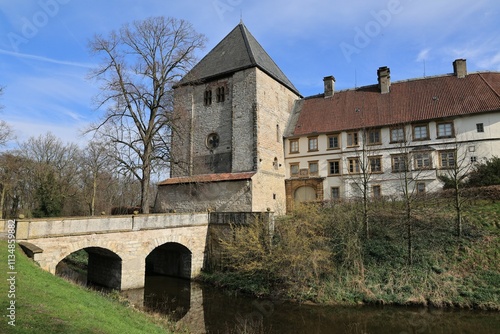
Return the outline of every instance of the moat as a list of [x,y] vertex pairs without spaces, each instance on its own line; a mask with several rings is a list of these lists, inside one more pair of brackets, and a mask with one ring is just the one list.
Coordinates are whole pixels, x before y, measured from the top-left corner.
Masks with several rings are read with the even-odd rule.
[[167,314],[194,333],[315,333],[319,334],[326,333],[472,333],[500,333],[500,313],[468,310],[446,310],[438,309],[377,306],[342,307],[310,305],[280,302],[227,293],[213,287],[187,280],[162,276],[147,276],[145,289],[131,290],[123,293],[133,303],[155,312]]

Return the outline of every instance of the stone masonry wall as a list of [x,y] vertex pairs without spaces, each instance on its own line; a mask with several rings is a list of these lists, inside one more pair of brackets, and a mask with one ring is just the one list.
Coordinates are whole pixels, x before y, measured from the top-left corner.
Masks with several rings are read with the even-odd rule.
[[252,211],[264,211],[268,209],[279,214],[284,214],[286,209],[285,178],[286,170],[285,172],[283,134],[288,122],[293,105],[298,96],[287,88],[273,79],[265,73],[257,69],[256,74],[258,91],[257,92],[257,153],[258,173],[252,178],[253,190]]
[[[203,174],[231,172],[232,152],[232,123],[233,79],[229,77],[222,79],[197,85],[177,87],[174,92],[174,133],[172,139],[172,157],[174,161],[172,168],[172,177]],[[212,148],[207,146],[207,137],[214,133],[219,134],[218,147]],[[224,88],[224,101],[217,102],[217,90],[220,86]],[[208,89],[212,92],[211,104],[205,104],[205,93]]]
[[172,211],[179,212],[207,212],[208,210],[215,211],[252,211],[251,183],[244,180],[242,181],[230,181],[207,183],[193,183],[162,186],[158,187],[157,198],[155,208],[155,212],[168,212]]
[[257,88],[257,68],[253,68],[235,73],[233,77],[233,100],[232,104],[233,112],[232,117],[233,137],[232,172],[237,172],[252,171],[256,170],[257,155],[256,148],[256,132],[255,123],[257,100],[256,94]]

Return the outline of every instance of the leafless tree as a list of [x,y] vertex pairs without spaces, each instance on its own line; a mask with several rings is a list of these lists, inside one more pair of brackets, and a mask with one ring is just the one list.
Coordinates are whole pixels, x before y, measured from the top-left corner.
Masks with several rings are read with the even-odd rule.
[[82,156],[83,169],[82,174],[84,186],[87,190],[85,195],[91,216],[95,215],[96,201],[98,194],[99,181],[104,178],[109,179],[107,177],[112,170],[113,165],[109,155],[109,149],[104,142],[91,141],[84,150]]
[[441,161],[445,161],[446,167],[440,170],[439,178],[444,184],[444,189],[450,189],[452,192],[453,204],[453,208],[455,212],[455,224],[456,234],[459,239],[462,235],[463,215],[464,208],[469,199],[464,193],[466,189],[466,181],[471,172],[474,170],[475,162],[475,156],[471,160],[471,156],[464,142],[455,141],[446,145],[444,150],[439,152]]
[[[414,225],[415,221],[414,212],[422,194],[418,184],[426,177],[426,172],[432,172],[432,161],[431,148],[424,146],[414,146],[411,141],[412,137],[412,125],[404,123],[393,128],[398,131],[397,138],[392,137],[391,141],[396,140],[399,144],[398,152],[391,157],[391,163],[393,172],[397,177],[397,192],[402,200],[404,207],[403,221],[406,228],[408,265],[412,265],[414,256],[413,252],[414,244]],[[395,135],[391,133],[391,136]]]
[[365,239],[370,239],[370,204],[372,192],[370,191],[370,187],[373,183],[374,175],[382,171],[382,158],[376,155],[376,152],[372,144],[381,142],[380,131],[377,127],[373,129],[367,128],[362,128],[359,133],[354,132],[361,137],[355,139],[360,148],[356,149],[352,157],[347,157],[345,162],[348,169],[349,176],[348,179],[353,189],[352,197],[358,198],[361,201],[362,221]]
[[101,93],[97,98],[98,107],[107,109],[102,120],[91,127],[88,131],[98,131],[114,145],[115,157],[121,167],[136,177],[141,182],[141,206],[143,214],[149,212],[149,194],[151,173],[154,169],[169,162],[170,135],[172,130],[172,87],[194,64],[196,51],[204,47],[205,37],[195,31],[190,23],[172,18],[154,17],[124,25],[119,31],[112,31],[107,37],[95,36],[90,43],[90,49],[94,54],[102,56],[102,64],[92,72],[92,77],[102,82]]
[[[80,167],[79,163],[80,151],[77,145],[73,143],[65,144],[58,138],[50,133],[36,137],[31,137],[27,141],[20,144],[20,155],[25,159],[30,162],[30,180],[36,199],[31,201],[33,210],[41,210],[39,215],[62,215],[66,200],[76,196],[78,190],[76,186]],[[68,214],[72,214],[73,209],[68,208]]]

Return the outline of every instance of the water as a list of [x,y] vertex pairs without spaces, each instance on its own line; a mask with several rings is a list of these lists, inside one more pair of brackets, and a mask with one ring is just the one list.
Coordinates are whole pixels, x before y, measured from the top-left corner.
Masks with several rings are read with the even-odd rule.
[[369,334],[382,333],[471,333],[475,334],[486,333],[500,333],[500,312],[486,312],[462,310],[456,311],[419,308],[389,307],[337,307],[295,304],[231,295],[214,288],[185,280],[159,276],[147,276],[145,289],[134,290],[123,292],[133,302],[155,311],[167,314],[180,323],[187,326],[193,333],[280,333],[305,333],[309,334],[338,333]]

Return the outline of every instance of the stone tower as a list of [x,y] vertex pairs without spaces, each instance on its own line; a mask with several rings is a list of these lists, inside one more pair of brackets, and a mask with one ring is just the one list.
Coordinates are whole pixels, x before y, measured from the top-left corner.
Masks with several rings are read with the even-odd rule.
[[208,209],[219,211],[261,211],[270,210],[279,213],[285,211],[285,176],[283,135],[294,101],[301,97],[297,90],[244,25],[240,23],[183,78],[174,89],[174,109],[175,127],[172,137],[172,159],[171,178],[159,183],[156,211],[204,211]]

